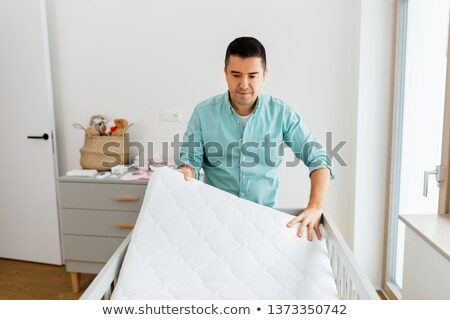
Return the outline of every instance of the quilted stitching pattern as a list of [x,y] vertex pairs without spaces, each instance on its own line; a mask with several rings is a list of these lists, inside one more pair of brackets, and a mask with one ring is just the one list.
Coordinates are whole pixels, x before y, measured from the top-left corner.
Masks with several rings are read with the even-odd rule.
[[112,299],[337,299],[337,293],[324,241],[309,241],[297,238],[295,228],[287,229],[286,224],[293,216],[237,197],[197,181],[185,182],[181,174],[172,169],[162,167],[152,175],[131,241],[122,266],[117,286],[112,295]]

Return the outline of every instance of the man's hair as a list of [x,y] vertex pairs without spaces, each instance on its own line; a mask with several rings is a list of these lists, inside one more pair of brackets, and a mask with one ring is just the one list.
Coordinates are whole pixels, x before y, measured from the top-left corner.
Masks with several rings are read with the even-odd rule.
[[257,57],[261,57],[262,66],[265,71],[266,67],[266,56],[265,49],[261,42],[256,39],[252,37],[239,37],[232,41],[229,45],[226,51],[225,60],[225,66],[228,67],[229,59],[230,55],[238,56],[242,58]]

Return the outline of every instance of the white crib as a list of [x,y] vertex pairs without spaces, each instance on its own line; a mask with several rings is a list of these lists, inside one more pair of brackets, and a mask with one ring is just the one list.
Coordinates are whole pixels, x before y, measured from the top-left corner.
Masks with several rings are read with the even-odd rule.
[[80,298],[85,299],[117,299],[197,299],[268,299],[273,296],[277,299],[379,299],[378,295],[364,273],[359,268],[351,251],[329,216],[324,213],[321,228],[326,243],[297,238],[295,228],[289,229],[285,225],[292,215],[298,215],[302,209],[282,209],[274,210],[240,198],[197,181],[188,184],[175,170],[167,169],[152,174],[134,231],[127,237]]
[[[367,277],[358,265],[350,249],[334,224],[328,216],[324,213],[323,218],[322,230],[327,245],[330,262],[340,299],[349,300],[376,300],[380,299],[374,288]],[[117,281],[119,276],[121,266],[129,244],[132,234],[130,233],[83,294],[80,299],[85,300],[109,299]],[[297,215],[300,209],[280,209],[278,210]]]

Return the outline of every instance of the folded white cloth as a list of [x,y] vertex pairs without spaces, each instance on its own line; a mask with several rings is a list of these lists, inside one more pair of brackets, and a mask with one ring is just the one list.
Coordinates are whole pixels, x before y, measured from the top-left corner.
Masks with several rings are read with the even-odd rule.
[[93,175],[97,174],[97,170],[93,169],[74,169],[69,171],[65,174],[68,176],[75,176],[88,177],[95,176]]

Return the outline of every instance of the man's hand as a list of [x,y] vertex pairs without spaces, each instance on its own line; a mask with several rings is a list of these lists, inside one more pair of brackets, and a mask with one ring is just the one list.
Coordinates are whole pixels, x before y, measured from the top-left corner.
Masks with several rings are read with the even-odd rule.
[[313,237],[313,231],[315,232],[318,239],[322,241],[322,236],[319,227],[321,220],[323,210],[321,208],[313,207],[308,207],[301,213],[295,218],[290,221],[287,225],[289,228],[293,226],[298,223],[300,224],[298,229],[297,236],[302,237],[306,227],[307,231],[307,236],[308,240],[312,241]]
[[318,239],[322,241],[322,236],[320,232],[319,227],[321,220],[325,195],[328,189],[330,178],[330,170],[327,168],[323,168],[315,170],[311,174],[311,191],[309,204],[305,210],[295,218],[290,221],[286,226],[291,227],[298,223],[300,224],[297,234],[300,238],[304,233],[306,227],[307,230],[307,238],[311,241],[313,237],[313,231],[315,231]]
[[178,168],[177,167],[177,171],[181,172],[184,176],[185,180],[188,181],[196,178],[196,173],[193,167],[192,167],[188,165],[185,165]]

